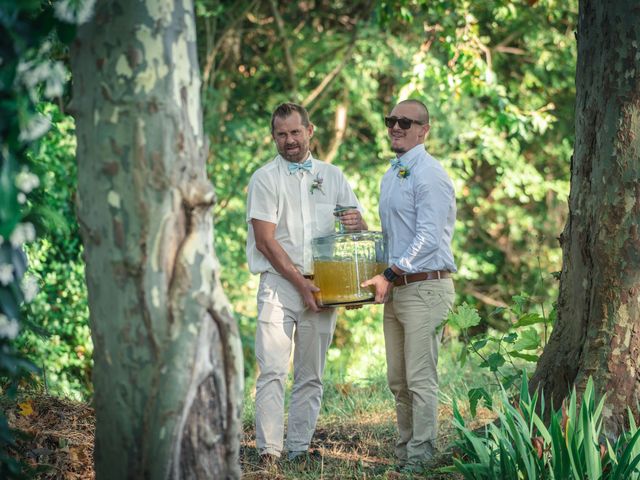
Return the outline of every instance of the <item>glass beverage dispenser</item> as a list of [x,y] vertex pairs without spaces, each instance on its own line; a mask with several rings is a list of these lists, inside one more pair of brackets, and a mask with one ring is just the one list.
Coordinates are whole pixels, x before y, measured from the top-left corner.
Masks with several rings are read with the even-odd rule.
[[331,307],[356,305],[373,302],[375,295],[373,287],[361,288],[361,283],[377,274],[382,273],[387,266],[387,258],[385,244],[382,232],[374,231],[362,231],[347,233],[338,233],[313,239],[312,243],[314,264],[314,283],[321,290],[315,294],[319,306]]

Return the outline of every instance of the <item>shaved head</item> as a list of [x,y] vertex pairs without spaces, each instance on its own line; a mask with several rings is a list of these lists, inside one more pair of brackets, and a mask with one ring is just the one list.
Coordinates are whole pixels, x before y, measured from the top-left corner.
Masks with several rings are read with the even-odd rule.
[[424,103],[418,100],[412,99],[408,99],[400,102],[396,105],[405,105],[405,104],[414,106],[415,110],[414,110],[417,114],[417,118],[414,119],[429,125],[429,113],[427,108]]

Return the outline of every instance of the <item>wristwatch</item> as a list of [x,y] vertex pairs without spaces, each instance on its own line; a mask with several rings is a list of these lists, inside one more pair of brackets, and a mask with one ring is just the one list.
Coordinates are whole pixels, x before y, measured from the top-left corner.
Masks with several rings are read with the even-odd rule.
[[394,272],[390,266],[389,268],[385,269],[383,273],[383,275],[387,281],[391,282],[392,283],[400,276]]

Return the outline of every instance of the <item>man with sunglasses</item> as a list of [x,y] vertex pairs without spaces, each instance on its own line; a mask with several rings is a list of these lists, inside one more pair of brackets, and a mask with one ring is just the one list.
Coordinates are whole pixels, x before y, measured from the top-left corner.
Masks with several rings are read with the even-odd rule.
[[262,465],[269,467],[276,463],[283,450],[284,422],[284,391],[292,348],[294,377],[289,409],[286,448],[289,460],[304,461],[309,458],[308,450],[319,413],[323,389],[322,378],[326,356],[335,329],[336,309],[320,309],[313,296],[318,289],[313,282],[312,238],[333,234],[335,221],[333,212],[337,205],[353,205],[358,207],[341,213],[340,220],[347,231],[366,230],[367,226],[362,218],[359,204],[345,177],[337,167],[314,158],[308,148],[315,129],[304,106],[285,102],[276,108],[271,118],[271,133],[279,155],[252,174],[248,189],[247,212],[248,231],[247,240],[247,258],[251,273],[260,274],[255,350],[259,373],[256,383],[256,443]]
[[424,142],[430,128],[428,109],[419,100],[406,100],[397,104],[385,121],[392,149],[396,154],[382,180],[379,208],[383,232],[388,242],[390,267],[380,274],[364,282],[363,286],[375,285],[377,303],[384,303],[384,331],[388,381],[395,398],[399,436],[395,451],[404,472],[420,473],[435,453],[437,426],[438,387],[437,364],[441,332],[437,329],[445,319],[454,302],[455,293],[451,274],[457,271],[451,249],[456,213],[455,193],[452,182],[439,162],[426,151]]

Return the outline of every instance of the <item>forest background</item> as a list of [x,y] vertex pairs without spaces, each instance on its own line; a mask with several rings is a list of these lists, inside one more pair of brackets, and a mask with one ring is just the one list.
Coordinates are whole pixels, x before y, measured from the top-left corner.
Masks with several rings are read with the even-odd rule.
[[[574,126],[577,2],[537,1],[353,1],[252,1],[196,1],[199,59],[201,68],[204,121],[210,144],[207,168],[218,199],[214,209],[216,251],[221,264],[224,289],[232,304],[242,334],[247,395],[251,394],[254,376],[253,343],[257,278],[248,272],[244,250],[246,236],[245,199],[249,176],[276,154],[268,131],[271,112],[281,101],[296,101],[306,106],[317,129],[311,145],[314,155],[343,169],[365,209],[365,218],[372,229],[380,229],[377,207],[379,182],[391,156],[382,119],[399,99],[420,98],[430,109],[432,126],[426,147],[441,161],[453,179],[457,191],[458,215],[453,249],[458,267],[456,304],[476,307],[487,328],[505,331],[514,311],[552,320],[562,253],[557,239],[566,220]],[[24,81],[47,80],[47,86],[61,94],[39,99],[36,110],[51,122],[49,130],[29,152],[27,168],[40,179],[23,204],[24,223],[36,226],[36,240],[25,245],[31,274],[36,278],[40,290],[23,312],[24,327],[15,341],[16,347],[41,370],[38,378],[48,393],[90,401],[92,356],[82,250],[73,200],[77,189],[74,121],[68,111],[70,84],[67,47],[54,41],[41,46],[50,63],[47,72],[24,69]],[[380,307],[371,306],[356,311],[340,311],[334,342],[329,355],[328,374],[332,381],[346,385],[372,381],[385,375]],[[548,333],[540,327],[524,329],[516,356],[534,366]],[[465,395],[473,388],[486,385],[487,377],[466,375],[453,365],[443,395]],[[503,366],[504,357],[486,357],[485,362],[494,372]],[[457,331],[447,333],[454,351]]]

